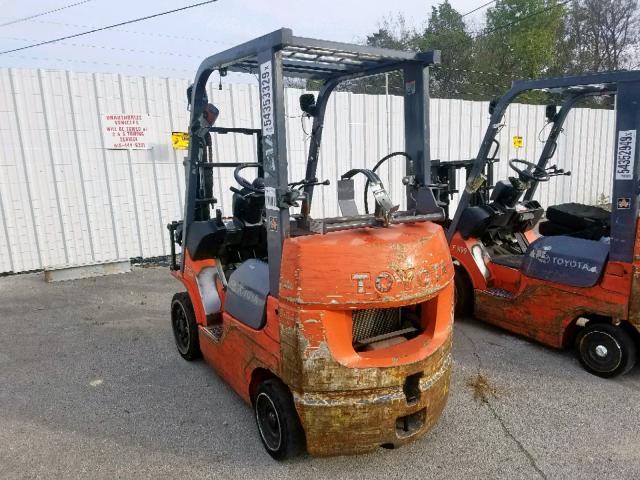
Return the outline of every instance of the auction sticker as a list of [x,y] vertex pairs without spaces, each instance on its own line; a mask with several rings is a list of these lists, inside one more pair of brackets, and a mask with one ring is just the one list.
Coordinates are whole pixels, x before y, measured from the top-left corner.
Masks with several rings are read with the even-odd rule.
[[260,90],[261,104],[262,126],[263,135],[274,135],[273,109],[272,73],[272,61],[268,61],[260,64]]
[[634,172],[635,153],[636,143],[636,130],[628,130],[624,131],[620,130],[618,136],[618,141],[616,157],[616,180],[632,180]]

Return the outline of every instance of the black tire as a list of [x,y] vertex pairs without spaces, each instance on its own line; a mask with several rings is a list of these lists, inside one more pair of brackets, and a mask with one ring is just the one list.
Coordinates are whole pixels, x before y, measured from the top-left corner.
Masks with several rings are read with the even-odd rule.
[[264,381],[257,388],[253,403],[258,430],[263,444],[270,456],[277,460],[283,460],[295,457],[305,450],[305,435],[295,408],[290,390],[278,379],[272,378]]
[[621,326],[616,326],[606,323],[593,323],[589,322],[578,335],[576,341],[576,351],[578,358],[585,369],[592,374],[605,378],[611,378],[628,372],[636,364],[637,352],[634,340]]
[[455,316],[468,316],[473,314],[474,289],[466,271],[460,266],[455,266],[454,285],[454,292]]
[[198,328],[192,303],[187,292],[175,293],[171,303],[171,320],[174,337],[178,351],[185,360],[191,361],[201,357],[198,334]]

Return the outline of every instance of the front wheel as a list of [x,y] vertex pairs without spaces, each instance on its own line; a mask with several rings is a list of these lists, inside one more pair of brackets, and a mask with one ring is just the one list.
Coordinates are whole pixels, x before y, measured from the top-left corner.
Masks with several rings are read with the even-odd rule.
[[172,328],[177,349],[181,356],[186,360],[190,361],[199,358],[201,354],[199,345],[198,328],[192,303],[187,292],[175,293],[171,303],[171,316]]
[[605,378],[611,378],[628,372],[634,366],[637,357],[636,346],[632,337],[622,327],[604,323],[588,323],[578,335],[576,345],[578,358],[585,369],[595,375]]
[[269,455],[278,460],[284,460],[296,456],[304,450],[305,442],[304,432],[297,414],[290,391],[279,379],[271,378],[261,383],[258,388],[253,402],[256,420],[262,442]]
[[456,316],[469,316],[473,314],[474,290],[468,275],[466,271],[460,266],[456,266],[454,272],[454,309]]

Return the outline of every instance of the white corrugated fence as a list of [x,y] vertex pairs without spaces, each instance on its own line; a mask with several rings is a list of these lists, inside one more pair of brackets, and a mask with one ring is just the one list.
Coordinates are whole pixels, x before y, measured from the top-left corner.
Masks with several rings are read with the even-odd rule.
[[[187,80],[45,70],[4,69],[0,70],[0,273],[29,271],[54,266],[75,265],[135,257],[153,257],[169,254],[166,224],[182,216],[184,190],[183,151],[173,151],[170,132],[187,130],[186,94]],[[340,92],[334,95],[327,111],[318,177],[332,181],[314,196],[314,216],[338,215],[335,182],[349,168],[371,166],[385,154],[403,149],[403,101],[401,97]],[[573,176],[556,178],[539,189],[537,197],[545,206],[570,200],[593,204],[610,195],[614,118],[611,111],[576,108],[569,118],[554,161],[573,172]],[[443,161],[473,158],[488,122],[488,103],[433,98],[430,103],[431,123],[431,156]],[[515,157],[536,161],[543,145],[538,139],[545,122],[543,106],[513,105],[507,113],[501,135],[501,162],[496,165],[496,178],[506,178],[508,160]],[[257,87],[235,83],[209,89],[209,97],[221,109],[218,126],[259,128]],[[102,138],[102,114],[150,114],[150,150],[105,150]],[[300,117],[298,103],[299,90],[291,89],[287,91],[289,172],[291,179],[303,179],[310,122]],[[255,141],[242,135],[214,135],[214,157],[222,161],[254,161]],[[391,160],[381,176],[396,201],[402,202],[403,161]],[[233,171],[222,170],[214,183],[223,213],[229,214]],[[524,136],[525,147],[517,153],[510,143],[514,134]],[[362,183],[356,193],[361,195]]]

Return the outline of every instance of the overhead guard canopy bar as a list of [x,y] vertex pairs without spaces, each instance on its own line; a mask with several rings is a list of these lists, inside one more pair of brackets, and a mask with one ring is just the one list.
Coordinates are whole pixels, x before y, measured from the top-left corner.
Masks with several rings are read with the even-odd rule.
[[440,63],[440,52],[436,50],[417,53],[365,46],[293,36],[291,29],[284,28],[209,57],[203,61],[198,72],[197,79],[204,72],[224,68],[235,72],[256,73],[258,66],[258,54],[267,49],[280,50],[282,57],[283,75],[297,78],[326,79],[336,76],[348,75],[356,72],[360,74],[365,70],[371,69],[380,70],[398,63],[415,61],[426,66]]

